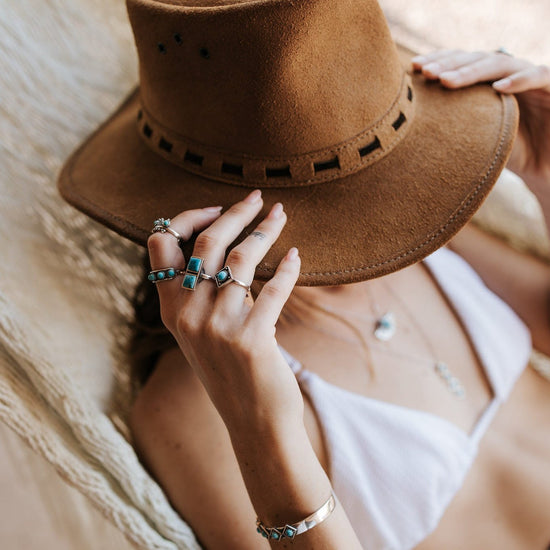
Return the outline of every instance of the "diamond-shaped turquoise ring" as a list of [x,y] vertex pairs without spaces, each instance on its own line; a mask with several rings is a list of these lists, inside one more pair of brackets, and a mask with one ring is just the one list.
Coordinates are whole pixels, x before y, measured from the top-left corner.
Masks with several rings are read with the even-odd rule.
[[199,257],[192,256],[189,260],[185,271],[182,286],[183,289],[194,291],[199,283],[204,279],[207,280],[213,280],[214,278],[204,272],[204,259]]
[[186,273],[182,270],[171,267],[155,270],[150,271],[147,278],[151,282],[155,284],[159,282],[163,282],[172,280],[178,276]]
[[245,288],[247,292],[247,297],[250,292],[251,286],[233,277],[231,270],[229,266],[225,266],[215,274],[214,279],[219,289],[227,284],[233,283]]

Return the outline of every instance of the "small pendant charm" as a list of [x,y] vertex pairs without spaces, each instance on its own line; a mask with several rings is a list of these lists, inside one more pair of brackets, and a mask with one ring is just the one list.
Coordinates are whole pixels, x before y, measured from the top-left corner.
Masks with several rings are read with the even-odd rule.
[[448,367],[444,362],[438,361],[435,365],[435,370],[445,382],[449,390],[457,397],[461,399],[465,397],[465,390],[462,384],[459,379],[452,375]]
[[388,341],[394,336],[396,329],[396,322],[394,314],[390,312],[387,312],[379,319],[376,322],[374,333],[374,335],[378,340],[383,341]]

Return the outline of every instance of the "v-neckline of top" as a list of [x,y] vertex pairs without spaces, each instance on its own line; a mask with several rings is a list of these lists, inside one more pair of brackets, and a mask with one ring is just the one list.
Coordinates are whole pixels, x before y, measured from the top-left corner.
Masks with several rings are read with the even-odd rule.
[[296,376],[313,377],[317,382],[336,390],[350,397],[383,409],[385,408],[403,413],[423,416],[439,422],[443,426],[453,431],[468,444],[475,445],[479,442],[486,428],[491,421],[497,409],[500,399],[499,392],[492,375],[491,365],[478,353],[473,336],[471,327],[467,324],[437,276],[437,268],[429,263],[434,262],[437,254],[444,250],[452,254],[457,254],[443,247],[422,261],[440,293],[445,298],[452,310],[455,317],[459,321],[468,340],[486,377],[491,390],[492,396],[469,432],[460,427],[453,422],[435,413],[430,412],[367,396],[330,383],[317,374],[304,368],[302,364],[287,351],[282,348]]

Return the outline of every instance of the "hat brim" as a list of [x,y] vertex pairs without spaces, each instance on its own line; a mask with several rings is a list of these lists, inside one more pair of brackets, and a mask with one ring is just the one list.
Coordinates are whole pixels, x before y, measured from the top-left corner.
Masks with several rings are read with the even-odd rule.
[[[417,112],[405,137],[390,154],[363,170],[336,180],[306,187],[263,189],[264,209],[259,218],[278,200],[283,203],[288,219],[283,233],[256,270],[256,277],[264,281],[272,276],[279,262],[291,246],[299,247],[302,264],[298,285],[334,285],[361,281],[396,271],[422,259],[443,245],[469,220],[488,194],[502,170],[511,151],[517,126],[518,112],[515,97],[497,94],[490,85],[481,84],[458,90],[447,90],[437,82],[428,82],[420,74],[412,74]],[[135,88],[119,107],[71,156],[60,173],[58,184],[62,196],[77,208],[124,236],[144,246],[155,218],[173,217],[184,210],[214,205],[229,206],[247,195],[251,189],[204,178],[167,161],[149,149],[137,132],[136,118],[139,108],[139,88]],[[410,66],[410,52],[400,47],[401,58]],[[192,254],[192,239],[187,245],[186,255]],[[247,228],[235,244],[245,237],[252,228]]]

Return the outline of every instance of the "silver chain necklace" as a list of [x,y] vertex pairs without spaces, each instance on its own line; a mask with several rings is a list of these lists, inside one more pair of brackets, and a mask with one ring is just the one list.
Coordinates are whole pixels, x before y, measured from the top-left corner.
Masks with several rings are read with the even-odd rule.
[[[453,374],[445,361],[438,360],[434,347],[422,328],[410,311],[408,307],[404,302],[390,287],[386,285],[387,290],[400,303],[403,310],[407,316],[411,325],[413,325],[431,354],[431,359],[416,356],[389,348],[386,344],[376,345],[370,344],[374,348],[396,356],[424,364],[429,363],[434,372],[445,384],[447,388],[455,397],[462,399],[466,397],[466,392],[464,386],[458,377]],[[364,314],[338,308],[338,309],[310,302],[302,297],[297,297],[301,301],[318,310],[339,319],[341,313],[362,320],[368,320],[372,326],[371,332],[377,341],[384,343],[390,342],[397,330],[398,326],[395,314],[390,310],[386,309],[384,313],[380,315],[381,308],[373,299],[369,300],[371,310],[375,315]],[[367,350],[368,346],[360,330],[354,330],[363,341],[361,342],[336,335],[316,325],[302,322],[297,319],[302,325],[339,340],[355,344],[362,343]]]

